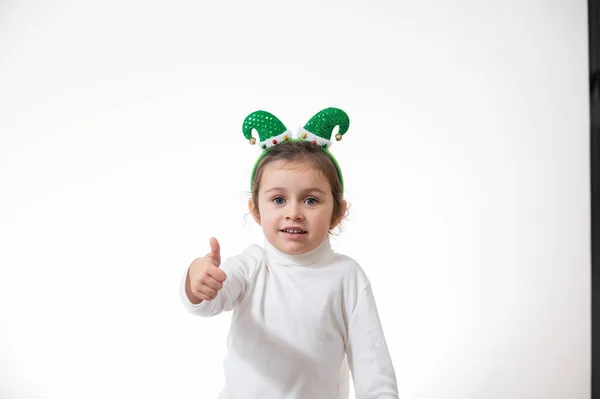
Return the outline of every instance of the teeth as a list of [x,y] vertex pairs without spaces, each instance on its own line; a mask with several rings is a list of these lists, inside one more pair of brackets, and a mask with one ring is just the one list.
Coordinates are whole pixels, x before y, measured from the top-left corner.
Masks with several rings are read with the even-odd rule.
[[303,232],[300,230],[293,230],[289,229],[285,229],[283,231],[288,233],[292,233],[299,234]]

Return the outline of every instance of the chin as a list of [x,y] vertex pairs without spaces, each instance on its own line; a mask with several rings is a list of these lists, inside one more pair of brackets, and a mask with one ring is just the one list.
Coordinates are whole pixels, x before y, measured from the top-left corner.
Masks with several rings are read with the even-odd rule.
[[298,246],[294,245],[286,245],[285,243],[277,246],[277,249],[289,255],[297,255],[301,254],[306,251],[302,248]]
[[282,243],[282,245],[280,245],[278,249],[285,253],[289,255],[301,255],[306,253],[309,252],[314,249],[309,245],[304,244],[288,243]]
[[267,235],[265,231],[265,235],[270,243],[278,250],[288,255],[301,255],[310,252],[318,247],[326,237],[326,236],[319,240],[319,236],[315,237],[313,232],[308,232],[304,238],[297,240],[287,238],[278,230]]

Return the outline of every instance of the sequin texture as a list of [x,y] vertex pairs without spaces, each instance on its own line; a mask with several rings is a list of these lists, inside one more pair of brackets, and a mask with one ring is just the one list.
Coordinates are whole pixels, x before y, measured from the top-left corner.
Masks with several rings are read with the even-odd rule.
[[268,112],[259,110],[254,112],[247,116],[243,123],[243,127],[242,128],[244,136],[249,140],[251,139],[253,130],[257,132],[259,137],[259,141],[262,142],[285,132],[287,129],[283,123],[275,116]]
[[314,115],[307,123],[304,127],[304,129],[326,140],[330,140],[335,126],[339,126],[338,135],[343,135],[349,129],[349,119],[347,115],[343,110],[336,108],[326,108]]

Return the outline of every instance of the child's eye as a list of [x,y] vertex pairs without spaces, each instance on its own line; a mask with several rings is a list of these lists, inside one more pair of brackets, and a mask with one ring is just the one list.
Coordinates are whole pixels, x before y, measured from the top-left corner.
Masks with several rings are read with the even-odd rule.
[[276,204],[277,205],[283,205],[285,203],[285,199],[282,197],[276,197],[272,199],[272,202]]
[[318,201],[317,199],[313,197],[310,197],[304,200],[305,204],[310,205],[314,205],[318,203]]

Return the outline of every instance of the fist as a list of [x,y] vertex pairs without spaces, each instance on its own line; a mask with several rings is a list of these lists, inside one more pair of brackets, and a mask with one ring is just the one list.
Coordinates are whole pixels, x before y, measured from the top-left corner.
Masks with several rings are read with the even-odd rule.
[[220,246],[216,238],[210,238],[210,251],[206,256],[197,259],[193,261],[188,271],[188,276],[190,284],[190,291],[195,297],[202,301],[209,301],[213,300],[221,289],[226,278],[225,272],[219,268],[221,260],[220,253]]

